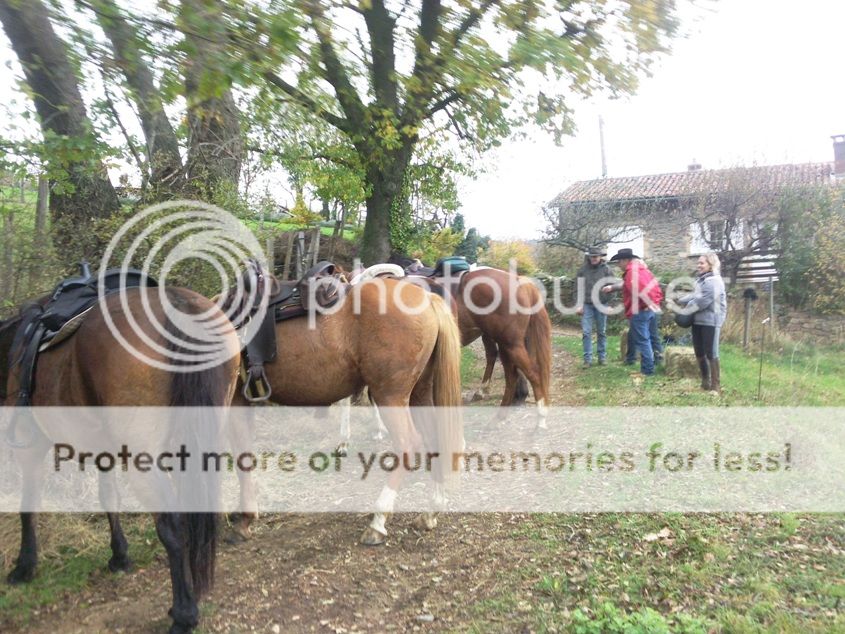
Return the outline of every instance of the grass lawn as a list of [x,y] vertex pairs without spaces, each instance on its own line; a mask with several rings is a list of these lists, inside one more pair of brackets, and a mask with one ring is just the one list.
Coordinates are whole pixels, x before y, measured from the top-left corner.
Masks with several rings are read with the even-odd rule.
[[[585,403],[595,406],[844,406],[845,400],[845,352],[834,350],[821,350],[796,345],[780,354],[772,353],[764,354],[762,378],[761,400],[757,399],[760,370],[759,350],[755,353],[744,353],[740,347],[727,344],[721,344],[721,378],[723,393],[720,399],[702,392],[698,387],[700,380],[683,379],[667,376],[663,367],[658,366],[655,376],[636,384],[630,375],[638,370],[638,366],[625,366],[618,360],[619,336],[608,336],[609,362],[607,366],[594,366],[588,370],[578,370],[577,387]],[[557,336],[554,343],[580,359],[582,352],[581,337]]]
[[574,515],[532,515],[510,537],[523,556],[520,568],[503,568],[502,593],[473,606],[472,632],[511,631],[570,632],[581,634],[632,633],[680,633],[845,632],[845,559],[842,537],[845,524],[841,516],[654,514],[620,514]]
[[[97,579],[108,578],[111,574],[105,566],[111,555],[109,544],[109,528],[106,515],[72,515],[46,514],[39,517],[39,561],[36,577],[25,585],[9,586],[2,579],[3,587],[0,593],[0,625],[4,622],[26,623],[41,610],[58,602],[62,597],[81,590]],[[129,544],[129,555],[135,570],[148,567],[163,550],[158,539],[151,515],[125,514],[120,518]],[[0,543],[3,547],[0,559],[5,562],[4,573],[11,571],[11,564],[17,555],[19,520],[17,515],[5,514],[0,517]]]
[[[538,514],[526,516],[520,528],[511,531],[515,551],[520,552],[520,567],[504,567],[495,595],[471,606],[471,632],[535,631],[586,634],[625,633],[764,633],[845,632],[845,514],[640,514],[606,513],[602,514]],[[797,348],[763,356],[762,400],[756,400],[760,357],[726,344],[722,349],[722,398],[700,392],[698,381],[668,377],[660,367],[655,377],[640,381],[631,375],[637,370],[618,361],[619,337],[609,337],[610,364],[577,371],[574,383],[587,406],[624,407],[628,406],[799,405],[842,406],[845,402],[845,352]],[[580,359],[582,350],[580,336],[555,336],[554,344]]]
[[[298,230],[309,231],[313,228],[305,229],[292,223],[288,223],[281,221],[263,221],[263,227],[260,221],[252,219],[241,218],[241,220],[248,228],[254,232],[259,231],[266,231],[270,230],[278,232],[285,232]],[[330,227],[320,227],[321,235],[329,237],[333,235],[334,229]],[[344,230],[341,235],[342,239],[350,240],[354,239],[355,235],[353,231],[348,230]]]

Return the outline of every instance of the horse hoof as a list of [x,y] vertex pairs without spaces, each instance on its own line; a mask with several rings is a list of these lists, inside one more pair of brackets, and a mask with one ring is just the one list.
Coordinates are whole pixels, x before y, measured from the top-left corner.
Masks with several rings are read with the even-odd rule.
[[117,573],[121,572],[126,573],[131,572],[133,565],[131,559],[124,557],[117,558],[113,556],[108,562],[108,568],[111,573]]
[[16,566],[9,574],[7,577],[7,582],[11,585],[16,585],[32,581],[35,575],[35,567],[28,567]]
[[379,546],[384,544],[386,540],[386,536],[370,527],[368,527],[363,533],[360,540],[360,544],[368,546]]
[[237,545],[249,541],[251,538],[251,533],[248,527],[238,526],[240,525],[233,525],[223,538],[226,543],[230,545]]
[[430,515],[423,514],[416,517],[412,523],[412,524],[418,531],[422,532],[431,531],[435,529],[437,525],[437,518]]
[[334,453],[334,456],[339,457],[347,457],[348,453],[348,446],[345,442],[338,445]]
[[477,391],[473,392],[470,398],[470,402],[477,402],[482,400],[486,397],[485,396],[480,390],[475,390]]

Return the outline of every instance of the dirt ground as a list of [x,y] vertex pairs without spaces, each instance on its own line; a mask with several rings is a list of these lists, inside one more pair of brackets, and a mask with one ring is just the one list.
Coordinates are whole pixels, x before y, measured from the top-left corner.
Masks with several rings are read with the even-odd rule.
[[[202,603],[201,632],[292,632],[435,631],[471,629],[478,604],[496,594],[502,566],[516,567],[531,556],[529,547],[513,537],[515,528],[531,522],[530,517],[506,514],[441,514],[436,531],[421,533],[412,527],[412,515],[396,515],[388,525],[389,535],[385,546],[370,548],[358,545],[358,537],[367,523],[365,515],[329,514],[263,516],[256,524],[252,541],[236,545],[222,544],[218,558],[216,587]],[[125,575],[98,575],[83,591],[67,595],[34,616],[26,632],[165,632],[169,626],[170,584],[163,550],[154,564]],[[573,405],[571,382],[576,360],[561,349],[554,350],[553,403]],[[479,404],[494,405],[504,389],[501,370],[498,365],[490,397]],[[481,346],[473,349],[483,358]]]

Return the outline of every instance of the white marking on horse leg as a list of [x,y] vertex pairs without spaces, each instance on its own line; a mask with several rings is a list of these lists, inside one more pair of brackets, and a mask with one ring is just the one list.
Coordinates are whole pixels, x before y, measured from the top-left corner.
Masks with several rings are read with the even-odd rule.
[[393,512],[397,492],[389,487],[385,485],[375,503],[375,512],[372,520],[370,524],[370,528],[383,535],[387,535],[385,524],[386,516]]
[[549,409],[548,405],[546,404],[545,399],[542,398],[537,401],[538,418],[537,429],[547,429],[546,419],[548,415]]
[[437,482],[434,483],[433,502],[434,511],[442,511],[446,509],[448,502],[448,498],[443,483]]
[[377,431],[375,435],[375,439],[382,440],[388,432],[388,431],[381,417],[377,406],[373,405],[374,412],[377,425]]
[[340,435],[341,441],[336,448],[335,453],[339,456],[344,457],[348,455],[348,448],[351,435],[351,425],[350,425],[352,401],[350,396],[337,402],[341,412],[340,423]]
[[488,379],[488,380],[482,383],[480,389],[481,393],[484,397],[489,396],[491,390],[490,386],[492,381]]
[[351,419],[351,397],[347,397],[337,402],[341,410],[340,436],[343,441],[349,441],[351,434],[350,417]]

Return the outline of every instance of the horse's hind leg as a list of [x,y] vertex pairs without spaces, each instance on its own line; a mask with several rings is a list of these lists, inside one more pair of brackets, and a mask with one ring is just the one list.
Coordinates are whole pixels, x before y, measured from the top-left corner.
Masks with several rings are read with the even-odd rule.
[[[247,541],[251,538],[250,526],[258,516],[257,496],[255,484],[251,472],[243,469],[237,469],[237,475],[240,489],[239,512],[232,517],[232,535],[226,538],[230,543]],[[245,414],[241,415],[234,412],[243,412],[245,408],[238,408],[230,414],[226,425],[228,438],[232,451],[232,455],[237,456],[252,452],[255,429],[255,412],[253,408],[248,408]]]
[[35,512],[40,506],[41,493],[43,482],[43,458],[48,448],[48,444],[45,438],[39,432],[33,446],[23,449],[17,450],[16,455],[22,471],[21,526],[21,545],[15,566],[8,576],[7,581],[11,584],[15,584],[27,582],[33,579],[37,563],[37,543],[36,530],[37,516]]
[[507,356],[512,362],[522,373],[532,386],[538,409],[539,420],[538,421],[538,427],[542,429],[546,427],[545,421],[547,413],[548,394],[545,393],[540,380],[540,371],[537,365],[531,358],[526,348],[522,346],[512,346],[507,351]]
[[127,572],[131,570],[132,565],[128,555],[128,545],[118,517],[119,499],[114,472],[109,472],[100,472],[98,480],[99,497],[100,503],[107,515],[110,531],[110,546],[113,554],[108,563],[108,567],[111,572]]
[[524,375],[520,372],[518,375],[517,384],[515,392],[514,405],[523,405],[530,393],[530,390],[528,382]]
[[493,338],[485,334],[481,337],[485,352],[486,365],[481,384],[480,391],[475,394],[479,397],[482,398],[489,396],[490,392],[490,384],[496,360],[498,356],[498,348],[496,343]]
[[167,553],[172,585],[173,604],[169,612],[173,622],[169,634],[181,634],[189,632],[196,627],[199,617],[199,612],[197,602],[189,585],[188,580],[185,531],[182,514],[163,513],[156,516],[155,523],[158,536],[165,548]]
[[[517,366],[516,366],[509,350],[505,349],[500,349],[500,354],[505,375],[505,388],[500,407],[508,407],[512,404],[515,394],[518,377]],[[503,411],[502,416],[507,416]]]
[[347,397],[336,403],[340,409],[341,422],[340,423],[340,442],[335,450],[335,454],[340,457],[347,457],[348,451],[349,441],[351,437],[351,430],[350,421],[351,415],[352,397]]
[[[415,432],[407,405],[407,400],[374,395],[381,415],[386,424],[393,442],[395,452],[397,456],[410,455],[420,444],[420,440]],[[384,543],[387,533],[385,523],[388,517],[392,514],[396,496],[404,476],[404,470],[400,467],[392,470],[376,502],[373,517],[370,524],[361,537],[361,543],[365,545],[380,545]]]
[[[420,408],[412,410],[413,421],[423,440],[426,453],[438,453],[437,422],[437,413],[432,409],[435,405],[433,394],[433,380],[428,370],[416,385],[412,393],[410,403],[413,408]],[[434,508],[440,510],[445,506],[445,497],[443,493],[442,477],[438,469],[431,469],[431,476],[433,480],[433,496]],[[437,525],[436,511],[420,513],[413,522],[414,527],[421,531],[430,531],[435,529]]]

